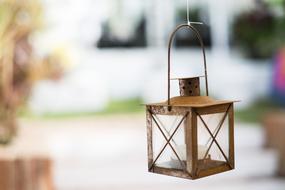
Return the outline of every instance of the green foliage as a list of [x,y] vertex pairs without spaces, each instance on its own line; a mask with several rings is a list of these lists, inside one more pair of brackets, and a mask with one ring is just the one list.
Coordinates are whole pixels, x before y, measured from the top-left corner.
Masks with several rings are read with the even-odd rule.
[[266,0],[267,3],[277,6],[283,6],[285,2],[284,0]]
[[275,103],[269,100],[260,100],[256,102],[256,103],[249,107],[248,108],[236,111],[235,114],[237,120],[242,122],[253,123],[258,123],[262,122],[263,117],[268,113],[269,113],[277,110],[281,108]]
[[140,98],[136,98],[134,99],[120,100],[116,100],[110,101],[110,102],[106,109],[105,109],[101,112],[98,113],[100,114],[108,114],[125,113],[132,113],[141,112],[145,109],[142,108],[144,108],[142,104],[142,100]]
[[236,19],[233,24],[233,37],[234,43],[242,49],[244,54],[248,57],[253,58],[270,58],[275,52],[280,47],[284,46],[285,42],[284,34],[285,28],[285,15],[278,16],[271,10],[269,5],[264,3],[260,3],[255,9],[248,12],[242,13],[236,17]]
[[24,107],[18,112],[18,116],[21,117],[33,119],[37,118],[44,119],[64,119],[68,118],[87,117],[92,117],[102,115],[123,114],[134,114],[138,113],[143,112],[144,108],[142,104],[142,100],[139,98],[133,98],[135,99],[117,100],[111,100],[106,108],[100,111],[88,112],[78,112],[58,113],[46,113],[42,115],[35,115],[29,111],[26,107]]

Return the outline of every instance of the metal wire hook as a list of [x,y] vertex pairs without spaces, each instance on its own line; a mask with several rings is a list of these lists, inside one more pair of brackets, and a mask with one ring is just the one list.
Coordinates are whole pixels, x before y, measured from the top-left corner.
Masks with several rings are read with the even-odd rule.
[[189,8],[190,10],[189,4],[189,0],[187,0],[187,20],[186,18],[187,22],[187,26],[188,24],[189,26],[193,24],[199,25],[203,25],[205,23],[199,22],[191,22],[190,19],[190,12]]

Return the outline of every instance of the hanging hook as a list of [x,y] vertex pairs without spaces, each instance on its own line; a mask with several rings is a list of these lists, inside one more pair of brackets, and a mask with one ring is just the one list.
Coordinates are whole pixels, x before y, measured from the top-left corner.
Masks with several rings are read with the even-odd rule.
[[190,21],[189,8],[189,0],[187,0],[187,24],[190,25],[191,25]]
[[193,24],[199,25],[203,25],[203,23],[201,22],[191,22],[190,19],[190,12],[189,8],[190,10],[189,5],[189,0],[187,0],[187,25],[189,25],[189,26]]

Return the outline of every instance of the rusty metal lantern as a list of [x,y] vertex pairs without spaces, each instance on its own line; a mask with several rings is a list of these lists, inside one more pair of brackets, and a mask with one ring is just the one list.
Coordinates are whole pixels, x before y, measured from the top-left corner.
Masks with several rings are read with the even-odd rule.
[[[146,107],[147,129],[148,153],[148,168],[149,172],[190,179],[196,179],[223,172],[234,169],[235,165],[234,158],[234,101],[228,101],[216,100],[210,97],[208,93],[208,82],[205,50],[201,35],[191,24],[182,24],[177,27],[171,35],[168,48],[168,87],[167,91],[168,97],[167,101],[159,103],[147,104]],[[206,96],[200,96],[200,77],[178,78],[180,89],[180,96],[170,98],[170,70],[171,48],[175,33],[183,28],[190,29],[196,36],[200,43],[202,50],[204,62],[205,85],[206,89]]]

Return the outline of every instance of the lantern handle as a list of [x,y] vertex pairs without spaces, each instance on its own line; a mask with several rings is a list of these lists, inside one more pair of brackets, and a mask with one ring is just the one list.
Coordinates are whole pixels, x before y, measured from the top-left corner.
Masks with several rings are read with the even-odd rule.
[[175,30],[171,34],[168,46],[168,93],[168,99],[167,104],[170,112],[171,107],[170,102],[170,88],[171,90],[170,83],[170,76],[171,72],[170,68],[171,58],[171,49],[173,40],[177,31],[178,31],[182,28],[186,28],[185,27],[193,31],[198,39],[202,50],[204,63],[205,82],[206,88],[206,95],[209,96],[208,87],[208,82],[207,69],[206,58],[205,47],[201,36],[198,30],[195,28],[190,24],[180,24],[182,25],[178,25]]

